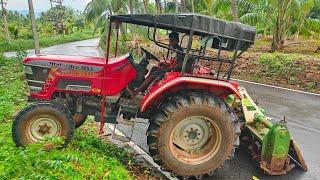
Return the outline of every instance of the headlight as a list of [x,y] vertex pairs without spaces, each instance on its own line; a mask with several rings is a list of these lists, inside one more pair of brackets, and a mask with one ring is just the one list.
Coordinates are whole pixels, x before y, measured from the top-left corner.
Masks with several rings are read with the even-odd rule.
[[29,66],[25,66],[25,73],[31,75],[33,75],[33,72],[31,67]]

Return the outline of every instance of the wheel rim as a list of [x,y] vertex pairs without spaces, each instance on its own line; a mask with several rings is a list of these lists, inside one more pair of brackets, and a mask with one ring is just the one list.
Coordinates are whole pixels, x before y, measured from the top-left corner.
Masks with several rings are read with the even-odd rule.
[[59,122],[55,117],[51,116],[39,116],[32,119],[27,128],[27,139],[28,137],[29,141],[34,142],[44,139],[44,137],[48,136],[50,137],[55,136],[59,136],[61,132],[61,126]]
[[193,116],[185,119],[179,122],[175,127],[172,132],[170,136],[169,144],[169,148],[174,157],[181,162],[194,165],[201,164],[211,159],[218,151],[220,147],[221,143],[221,132],[218,126],[213,120],[206,117],[200,116]]

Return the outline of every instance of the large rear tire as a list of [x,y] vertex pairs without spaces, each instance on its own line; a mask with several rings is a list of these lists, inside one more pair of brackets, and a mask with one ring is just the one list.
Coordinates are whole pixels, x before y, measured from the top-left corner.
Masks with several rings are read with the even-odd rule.
[[147,142],[149,147],[149,151],[155,162],[159,164],[163,169],[171,172],[175,175],[187,178],[191,176],[199,178],[206,174],[212,175],[216,169],[220,168],[225,161],[233,157],[234,151],[239,144],[239,140],[240,128],[235,114],[220,98],[211,96],[205,93],[197,92],[192,92],[187,94],[176,96],[164,104],[160,106],[160,109],[151,120],[148,130]]
[[65,110],[65,108],[56,104],[40,102],[39,103],[35,103],[28,106],[19,112],[15,117],[13,123],[12,131],[13,139],[17,146],[23,146],[34,143],[41,140],[46,136],[61,136],[65,138],[65,145],[71,140],[75,127],[74,122],[69,112]]

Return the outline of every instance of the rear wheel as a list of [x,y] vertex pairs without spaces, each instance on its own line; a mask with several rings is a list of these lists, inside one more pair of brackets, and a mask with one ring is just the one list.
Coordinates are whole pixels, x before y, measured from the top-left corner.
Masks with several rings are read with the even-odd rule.
[[70,113],[61,106],[55,104],[45,103],[36,103],[28,106],[19,113],[14,119],[13,125],[12,129],[13,139],[17,146],[23,146],[34,143],[38,141],[43,139],[47,136],[60,136],[65,137],[65,145],[69,142],[72,137],[74,129],[74,122],[71,117]]
[[224,162],[232,157],[234,153],[234,149],[238,146],[238,135],[240,131],[236,116],[224,102],[219,98],[197,92],[193,92],[185,95],[175,97],[160,107],[160,111],[152,118],[148,130],[148,141],[149,150],[155,162],[161,165],[163,169],[173,172],[173,174],[184,177],[194,176],[200,178],[205,174],[211,175],[214,171],[222,166]]

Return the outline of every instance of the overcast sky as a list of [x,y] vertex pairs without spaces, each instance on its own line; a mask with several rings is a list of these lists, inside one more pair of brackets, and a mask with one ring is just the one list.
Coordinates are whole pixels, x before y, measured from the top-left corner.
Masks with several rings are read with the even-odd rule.
[[[19,10],[17,11],[24,10],[28,10],[28,0],[8,0],[7,9],[12,10]],[[64,0],[63,5],[65,5],[81,11],[83,11],[84,10],[87,3],[91,2],[91,0]],[[33,0],[34,6],[35,11],[44,11],[50,8],[50,0]]]

